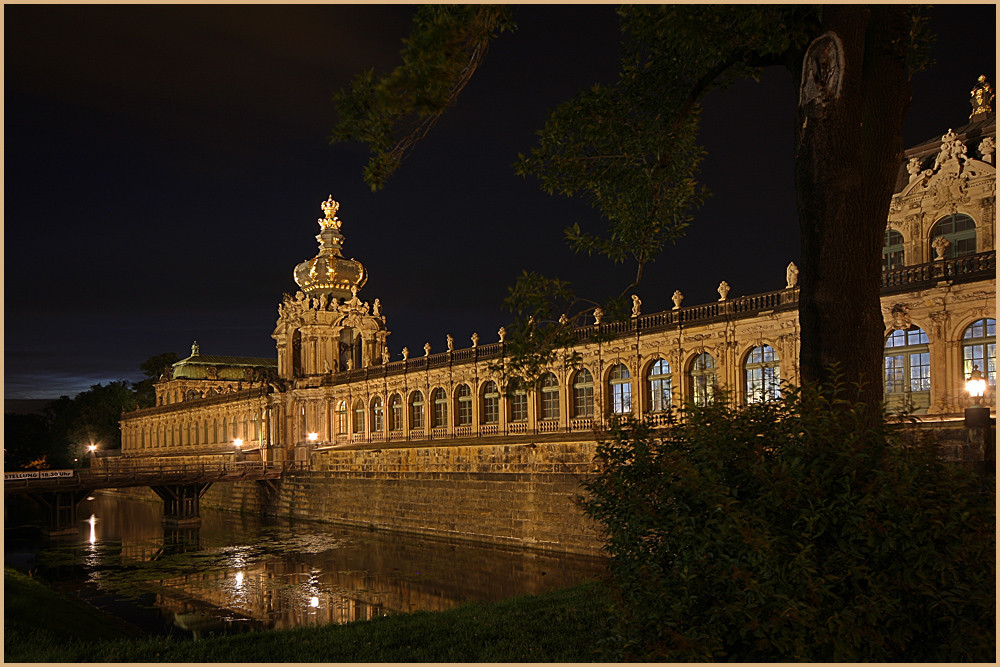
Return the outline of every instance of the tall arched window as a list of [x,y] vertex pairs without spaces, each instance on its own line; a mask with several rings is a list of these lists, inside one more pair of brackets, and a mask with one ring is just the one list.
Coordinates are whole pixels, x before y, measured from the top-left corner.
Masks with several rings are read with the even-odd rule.
[[649,408],[650,412],[661,412],[672,408],[672,374],[670,364],[665,360],[659,359],[650,366],[647,379]]
[[363,401],[360,398],[355,401],[354,408],[353,431],[356,434],[364,432],[365,420],[365,406]]
[[482,424],[495,424],[499,422],[499,394],[497,386],[495,382],[491,380],[483,384],[482,393]]
[[952,214],[938,220],[935,224],[930,234],[930,241],[932,245],[932,252],[931,257],[937,257],[933,249],[933,243],[939,238],[943,238],[950,242],[944,254],[944,258],[954,258],[976,254],[977,250],[977,242],[976,225],[972,218],[965,214]]
[[776,400],[781,398],[779,359],[774,349],[769,345],[755,347],[748,353],[744,366],[745,399],[748,404]]
[[410,415],[410,429],[420,429],[424,428],[424,404],[422,392],[416,390],[410,396],[409,409]]
[[541,419],[546,420],[557,420],[559,417],[559,393],[558,382],[556,377],[552,372],[544,374],[540,380],[540,397]]
[[996,320],[992,318],[984,318],[974,322],[965,329],[962,342],[964,378],[969,379],[974,364],[987,380],[989,386],[995,388],[996,384],[996,361],[995,336]]
[[631,384],[630,373],[624,364],[618,364],[612,368],[609,378],[610,402],[611,414],[625,414],[632,412],[631,397]]
[[433,420],[432,427],[436,428],[447,427],[448,400],[445,390],[441,388],[437,388],[432,392],[433,410]]
[[528,420],[528,400],[524,380],[519,377],[515,377],[510,380],[509,388],[510,412],[510,420],[513,422],[524,422]]
[[885,235],[885,240],[882,252],[882,267],[883,271],[892,270],[904,267],[904,239],[901,233],[895,230],[887,229]]
[[384,415],[383,402],[381,396],[377,396],[372,399],[371,409],[372,413],[372,432],[377,433],[384,431]]
[[342,400],[337,403],[336,412],[337,434],[344,435],[348,434],[348,404],[346,400]]
[[399,394],[397,393],[392,395],[389,402],[389,419],[389,430],[394,431],[403,430],[403,415],[402,400]]
[[583,368],[575,374],[573,384],[573,414],[574,418],[588,418],[593,417],[594,409],[594,393],[593,376],[587,369]]
[[472,395],[470,387],[463,383],[458,386],[456,390],[456,426],[471,426],[473,419],[473,414]]
[[211,443],[215,441],[210,438],[210,426],[207,418],[204,424],[204,436],[203,441],[206,443]]
[[912,410],[916,412],[924,412],[930,403],[930,362],[927,334],[915,325],[906,330],[897,330],[892,332],[885,342],[884,361],[885,399],[890,408]]
[[716,382],[716,360],[706,352],[702,352],[692,360],[689,373],[691,385],[691,395],[693,403],[697,406],[706,406],[714,401],[714,390]]

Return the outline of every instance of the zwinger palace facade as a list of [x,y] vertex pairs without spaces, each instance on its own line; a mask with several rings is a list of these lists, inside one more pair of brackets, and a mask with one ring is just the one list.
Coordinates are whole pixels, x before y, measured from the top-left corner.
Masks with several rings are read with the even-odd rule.
[[[673,293],[674,309],[644,314],[636,297],[630,322],[602,322],[600,312],[576,331],[580,361],[575,367],[553,366],[529,392],[504,392],[506,379],[493,370],[505,354],[504,330],[458,344],[448,335],[446,351],[389,351],[386,324],[379,298],[370,303],[359,297],[368,275],[360,262],[344,258],[339,205],[331,198],[322,204],[318,255],[293,269],[299,292],[283,297],[272,336],[277,344],[275,360],[202,355],[197,345],[156,384],[157,406],[125,414],[121,422],[124,458],[240,457],[299,462],[316,470],[324,452],[344,450],[390,451],[395,448],[509,445],[590,439],[614,415],[626,413],[661,424],[670,410],[688,402],[705,403],[721,388],[741,404],[777,397],[783,381],[798,382],[797,267],[788,265],[785,283],[768,293],[734,297],[722,282],[717,302],[688,305],[679,291]],[[974,366],[989,379],[985,401],[995,407],[995,117],[990,86],[982,77],[973,92],[973,112],[968,123],[907,151],[888,214],[881,296],[885,325],[885,396],[890,408],[907,407],[924,421],[956,420],[972,402],[963,387]]]

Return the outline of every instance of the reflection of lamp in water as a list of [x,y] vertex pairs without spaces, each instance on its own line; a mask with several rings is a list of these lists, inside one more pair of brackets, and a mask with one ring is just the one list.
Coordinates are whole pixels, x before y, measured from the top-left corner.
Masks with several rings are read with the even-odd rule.
[[96,533],[95,526],[97,521],[96,517],[93,513],[87,521],[90,526],[89,542],[92,546],[96,544]]
[[235,576],[236,586],[238,587],[242,587],[244,579],[244,573],[242,572],[237,572]]
[[319,606],[319,598],[315,596],[313,596],[310,600],[309,606],[314,608],[318,608]]

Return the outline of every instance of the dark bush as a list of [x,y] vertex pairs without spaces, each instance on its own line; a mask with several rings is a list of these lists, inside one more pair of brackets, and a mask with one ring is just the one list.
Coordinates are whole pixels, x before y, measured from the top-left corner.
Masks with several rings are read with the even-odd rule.
[[687,410],[682,423],[658,432],[632,420],[619,423],[598,450],[596,474],[586,485],[585,511],[604,527],[616,594],[618,659],[688,661],[995,661],[995,480],[938,459],[932,443],[915,441],[832,392],[789,389],[782,401],[736,409],[723,404]]

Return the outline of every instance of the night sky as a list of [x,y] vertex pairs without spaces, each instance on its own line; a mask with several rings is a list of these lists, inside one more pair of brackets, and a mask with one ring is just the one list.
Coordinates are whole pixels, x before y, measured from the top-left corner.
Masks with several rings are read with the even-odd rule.
[[[543,194],[535,181],[513,175],[517,152],[529,152],[550,108],[596,82],[613,83],[617,68],[617,22],[612,6],[528,6],[517,10],[518,31],[500,36],[460,99],[378,194],[360,180],[367,153],[361,144],[330,146],[328,136],[336,120],[331,96],[364,68],[387,73],[395,64],[413,9],[405,6],[77,6],[5,5],[5,399],[70,397],[98,382],[141,379],[140,364],[154,354],[172,351],[185,358],[197,339],[204,354],[274,357],[273,329],[282,292],[294,293],[293,267],[316,254],[320,204],[330,194],[340,202],[346,255],[364,262],[370,277],[360,297],[383,302],[394,361],[402,347],[443,351],[447,333],[463,348],[474,330],[488,343],[509,317],[500,308],[507,288],[525,268],[571,280],[579,293],[606,299],[628,284],[633,270],[571,253],[562,239],[562,228],[574,222],[596,230],[599,216],[580,201]],[[674,289],[683,290],[686,305],[715,301],[718,282],[728,280],[732,297],[782,288],[786,264],[800,256],[792,174],[795,86],[786,70],[767,70],[760,84],[744,83],[707,97],[701,138],[708,152],[701,179],[714,192],[684,239],[648,267],[639,293],[646,313],[667,309]],[[996,6],[934,7],[937,66],[914,76],[914,100],[904,129],[908,146],[967,123],[969,90],[982,73],[995,85]]]

